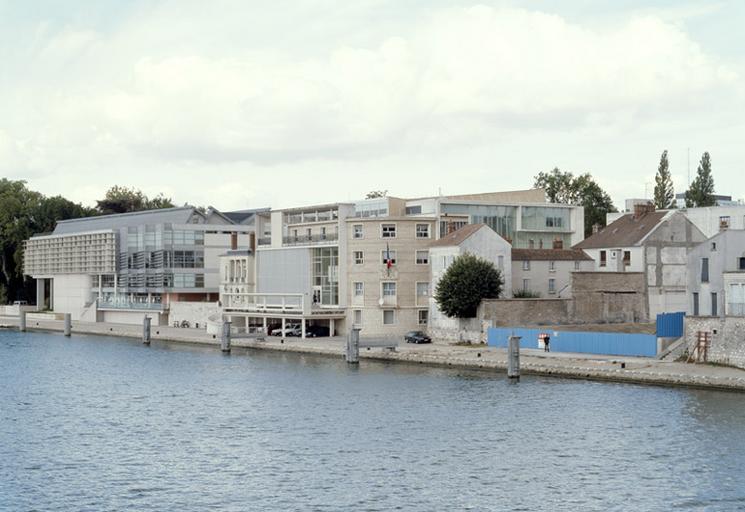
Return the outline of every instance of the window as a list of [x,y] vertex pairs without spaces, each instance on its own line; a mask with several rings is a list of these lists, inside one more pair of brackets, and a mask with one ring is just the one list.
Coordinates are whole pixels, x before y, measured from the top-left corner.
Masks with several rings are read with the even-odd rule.
[[325,240],[326,238],[326,227],[321,227],[321,240]]
[[717,302],[717,293],[712,292],[714,293],[711,293],[711,316],[717,316],[718,305]]
[[694,317],[699,315],[699,294],[694,292],[693,295],[693,313]]
[[416,285],[416,293],[418,297],[425,297],[429,296],[429,282],[417,282]]
[[580,261],[576,260],[578,261],[574,261],[574,269],[575,271],[579,271],[580,269]]
[[358,325],[362,324],[362,310],[354,310],[354,318],[353,323]]
[[405,211],[406,215],[410,215],[421,214],[422,212],[422,207],[421,205],[417,205],[415,206],[406,206]]
[[383,264],[387,264],[387,259],[390,258],[392,266],[396,264],[396,251],[394,250],[383,250],[381,254],[382,254],[382,259],[381,259]]
[[416,238],[428,238],[430,237],[429,224],[417,224],[416,227]]
[[354,282],[354,296],[359,297],[364,296],[364,286],[363,282]]
[[522,269],[526,271],[530,270],[530,261],[528,260],[523,260],[522,265]]
[[711,245],[711,250],[712,252],[716,251],[717,247],[716,242],[712,242]]
[[720,229],[725,229],[729,228],[730,224],[730,216],[720,216],[719,219]]
[[383,313],[383,324],[386,325],[393,325],[395,322],[395,311],[393,310],[384,310]]
[[415,252],[416,256],[416,264],[428,264],[429,262],[428,255],[428,251],[426,250],[419,250]]
[[709,262],[708,258],[702,258],[701,261],[701,283],[705,283],[709,282],[709,268],[708,264]]
[[555,272],[555,261],[549,261],[549,271],[551,272]]
[[550,294],[554,294],[556,292],[555,285],[555,279],[552,278],[548,280],[548,290]]
[[745,257],[739,257],[738,261],[739,263],[738,267],[740,271],[741,270],[745,270]]
[[600,253],[600,261],[599,266],[601,267],[605,267],[607,264],[607,253],[605,250],[601,250]]
[[354,251],[353,254],[354,262],[356,265],[360,265],[364,263],[364,255],[363,251]]
[[382,224],[381,227],[381,234],[382,238],[395,238],[396,236],[396,225],[394,224]]
[[623,254],[623,262],[624,266],[630,266],[631,262],[631,252],[629,251],[624,251]]
[[306,235],[308,240],[310,240],[312,236],[312,233],[311,228],[307,228],[306,231]]
[[396,296],[396,283],[394,282],[383,282],[382,285],[382,295],[385,297],[391,297]]
[[418,313],[418,324],[421,325],[427,325],[428,321],[428,310],[419,310]]
[[523,279],[523,283],[522,287],[523,291],[529,291],[530,287],[530,280],[528,279]]
[[353,225],[353,238],[356,239],[362,239],[363,237],[363,225],[361,224],[357,224]]

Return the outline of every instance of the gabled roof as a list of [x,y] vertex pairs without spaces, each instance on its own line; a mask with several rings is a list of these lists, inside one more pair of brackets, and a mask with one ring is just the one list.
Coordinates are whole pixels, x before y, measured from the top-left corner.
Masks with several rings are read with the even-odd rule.
[[592,261],[592,258],[582,250],[578,249],[518,249],[512,248],[512,261],[522,261],[526,260],[535,261]]
[[637,218],[632,214],[626,214],[591,236],[572,247],[576,249],[616,248],[637,246],[664,221],[666,216],[676,212],[662,211],[656,211],[647,213]]
[[441,247],[456,246],[462,243],[480,229],[484,228],[491,229],[485,224],[468,224],[431,243],[429,247]]
[[260,213],[269,212],[271,209],[267,207],[264,208],[250,209],[226,212],[222,212],[224,216],[228,218],[233,222],[239,224],[244,224],[251,221],[256,215]]

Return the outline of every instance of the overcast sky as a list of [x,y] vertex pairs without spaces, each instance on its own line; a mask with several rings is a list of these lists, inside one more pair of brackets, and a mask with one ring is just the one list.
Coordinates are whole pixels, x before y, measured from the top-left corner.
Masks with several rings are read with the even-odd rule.
[[99,0],[84,2],[0,0],[0,177],[27,180],[31,188],[91,205],[113,184],[138,187],[150,196],[162,192],[176,201],[227,209],[289,206],[359,198],[371,189],[384,189],[399,197],[530,188],[534,174],[558,166],[563,170],[592,173],[620,207],[624,198],[649,196],[661,151],[668,148],[676,192],[687,187],[687,147],[693,175],[702,152],[711,152],[717,192],[744,198],[745,144],[745,2],[614,1],[579,0],[511,2],[422,0],[168,1]]

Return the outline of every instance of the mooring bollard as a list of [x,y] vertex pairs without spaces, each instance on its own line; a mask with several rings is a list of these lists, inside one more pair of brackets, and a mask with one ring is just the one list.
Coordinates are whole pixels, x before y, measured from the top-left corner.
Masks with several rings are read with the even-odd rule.
[[224,321],[222,327],[221,344],[221,348],[222,352],[230,353],[231,347],[231,322],[227,321]]
[[352,328],[349,332],[347,341],[346,354],[346,362],[355,364],[359,362],[359,335],[360,329],[356,328]]
[[143,344],[150,345],[151,339],[151,317],[145,316],[143,320],[143,335],[142,333]]
[[19,331],[21,332],[25,332],[26,330],[26,311],[21,310],[19,313]]
[[520,363],[519,359],[520,355],[520,343],[521,337],[517,336],[509,336],[508,353],[508,378],[519,380],[520,374]]
[[69,337],[71,336],[71,314],[69,313],[65,313],[64,316],[64,336]]

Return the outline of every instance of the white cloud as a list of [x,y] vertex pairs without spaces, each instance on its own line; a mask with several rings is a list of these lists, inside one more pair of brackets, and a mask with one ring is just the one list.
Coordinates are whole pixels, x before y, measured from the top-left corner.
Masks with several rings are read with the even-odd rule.
[[[743,122],[732,115],[743,106],[743,82],[737,66],[706,53],[681,25],[649,12],[598,27],[572,22],[561,16],[523,9],[480,6],[434,9],[394,36],[383,32],[374,44],[358,45],[341,40],[321,51],[236,43],[234,22],[225,39],[199,31],[199,20],[175,13],[180,4],[166,4],[158,10],[145,12],[112,33],[66,27],[55,34],[45,27],[46,43],[37,45],[32,59],[40,68],[38,73],[7,85],[19,100],[1,109],[0,168],[16,167],[47,175],[47,185],[64,173],[72,182],[85,183],[95,168],[103,189],[119,180],[104,170],[133,168],[128,177],[143,180],[133,185],[169,190],[183,201],[205,195],[185,187],[205,174],[222,179],[242,179],[249,168],[254,188],[271,187],[257,182],[281,172],[294,179],[306,172],[338,174],[342,168],[374,172],[382,163],[395,167],[384,171],[402,180],[400,187],[415,194],[423,179],[405,174],[414,167],[430,170],[429,180],[452,180],[444,162],[457,162],[482,177],[485,166],[576,165],[575,171],[594,170],[602,181],[604,169],[591,169],[599,159],[566,157],[561,145],[622,144],[632,131],[637,145],[645,133],[667,146],[664,135],[708,123],[717,126]],[[277,196],[274,192],[245,194],[219,183],[213,190],[228,202]],[[524,178],[511,173],[504,185],[525,187],[539,168],[523,166]],[[517,148],[531,146],[545,151],[544,160],[511,153]],[[279,200],[307,202],[308,190],[291,189]],[[495,145],[507,154],[506,162],[489,151]],[[325,188],[317,190],[319,200],[334,199]],[[685,135],[677,134],[670,142],[684,144]],[[193,29],[194,42],[179,39]],[[169,13],[174,15],[173,26],[162,22]],[[154,178],[153,173],[165,173],[167,179]],[[142,29],[156,25],[159,33]],[[616,192],[628,194],[628,184]],[[94,197],[76,196],[90,203]]]

